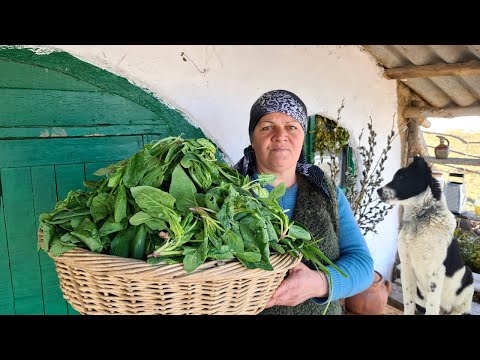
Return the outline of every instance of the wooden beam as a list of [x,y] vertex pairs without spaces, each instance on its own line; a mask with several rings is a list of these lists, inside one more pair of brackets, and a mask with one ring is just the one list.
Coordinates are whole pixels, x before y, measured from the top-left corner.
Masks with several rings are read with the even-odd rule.
[[425,128],[430,128],[431,126],[431,122],[425,118],[420,118],[419,121],[419,125]]
[[454,107],[445,107],[441,108],[437,107],[407,107],[404,109],[403,116],[406,118],[423,118],[427,117],[448,118],[463,116],[480,116],[480,105],[471,105],[462,107],[458,106]]
[[449,64],[443,63],[417,66],[413,65],[395,68],[385,69],[385,77],[388,79],[400,79],[421,78],[441,76],[465,76],[480,75],[480,61],[476,60],[466,62]]
[[476,166],[480,166],[480,159],[464,158],[456,158],[438,159],[434,157],[429,157],[425,156],[424,158],[426,162],[429,162],[443,164],[454,164],[461,165]]

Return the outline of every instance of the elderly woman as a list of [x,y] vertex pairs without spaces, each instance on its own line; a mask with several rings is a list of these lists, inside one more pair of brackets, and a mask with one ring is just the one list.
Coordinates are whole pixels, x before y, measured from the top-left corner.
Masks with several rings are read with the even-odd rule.
[[307,109],[302,100],[291,92],[284,90],[274,90],[261,95],[253,105],[250,114],[249,132],[251,145],[244,150],[244,157],[234,166],[239,172],[252,178],[257,178],[258,174],[276,174],[276,179],[273,184],[265,186],[269,191],[283,181],[288,189],[279,202],[290,218],[306,227],[315,239],[325,238],[318,245],[321,251],[334,263],[348,275],[347,279],[331,266],[326,266],[331,275],[331,281],[323,272],[315,270],[312,264],[302,262],[292,269],[274,293],[262,314],[322,314],[330,297],[331,302],[326,314],[343,314],[343,307],[339,299],[351,296],[362,291],[370,286],[374,278],[373,261],[364,238],[355,220],[349,204],[344,194],[320,168],[314,165],[304,163],[303,146],[307,123]]

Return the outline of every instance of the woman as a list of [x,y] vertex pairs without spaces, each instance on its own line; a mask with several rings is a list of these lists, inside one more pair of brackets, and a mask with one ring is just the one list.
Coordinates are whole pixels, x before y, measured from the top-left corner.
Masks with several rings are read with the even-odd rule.
[[244,150],[244,156],[234,167],[243,174],[255,178],[260,174],[276,174],[276,180],[272,185],[265,186],[269,191],[283,181],[288,189],[278,203],[287,211],[289,218],[305,226],[315,239],[325,238],[319,245],[320,250],[333,262],[347,274],[347,279],[330,266],[326,266],[331,274],[332,291],[330,293],[330,280],[322,271],[316,271],[312,264],[300,263],[289,271],[288,277],[284,279],[267,304],[267,308],[261,314],[322,314],[330,296],[331,301],[326,314],[343,314],[343,307],[339,300],[353,295],[362,291],[370,286],[374,278],[373,261],[365,241],[355,220],[349,204],[344,194],[321,169],[314,165],[305,164],[303,146],[307,123],[307,110],[303,101],[291,92],[284,90],[274,90],[261,95],[253,105],[250,114],[249,132],[251,145]]

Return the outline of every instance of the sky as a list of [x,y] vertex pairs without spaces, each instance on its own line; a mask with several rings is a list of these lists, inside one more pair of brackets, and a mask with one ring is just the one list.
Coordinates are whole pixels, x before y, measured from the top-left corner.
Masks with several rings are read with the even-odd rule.
[[467,130],[476,131],[480,132],[480,116],[463,116],[465,117],[447,118],[427,118],[431,123],[431,127],[424,130],[428,131],[439,132],[446,130]]

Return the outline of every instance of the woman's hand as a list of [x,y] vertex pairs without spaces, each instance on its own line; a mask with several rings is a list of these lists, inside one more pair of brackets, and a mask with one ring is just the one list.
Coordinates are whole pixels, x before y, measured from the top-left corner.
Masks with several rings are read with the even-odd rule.
[[328,297],[328,284],[325,273],[309,269],[306,265],[300,262],[300,263],[290,270],[288,277],[283,280],[270,299],[266,306],[268,308],[276,305],[295,306],[312,297]]

